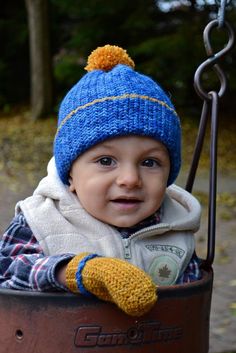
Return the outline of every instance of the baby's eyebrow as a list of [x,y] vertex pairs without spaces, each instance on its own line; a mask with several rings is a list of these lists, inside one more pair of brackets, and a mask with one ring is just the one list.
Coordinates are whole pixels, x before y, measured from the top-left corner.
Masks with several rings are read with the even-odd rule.
[[99,148],[110,148],[114,147],[113,144],[105,143],[101,143],[103,144],[100,144]]
[[99,146],[96,146],[95,150],[99,151],[97,150],[104,150],[102,149],[108,150],[116,148],[111,144],[107,143],[101,143],[103,144],[99,144]]
[[114,150],[112,147],[113,146],[105,145],[101,145],[97,146],[93,148],[89,151],[88,151],[90,155],[98,155],[98,154],[100,155],[109,153]]
[[[141,155],[146,156],[154,154],[164,154],[168,153],[164,148],[158,147],[150,147],[152,148],[147,147],[147,148],[140,152]],[[106,153],[110,152],[115,153],[116,151],[116,147],[108,144],[103,144],[105,145],[101,145],[92,152],[101,154],[102,153]]]
[[147,151],[150,152],[148,151],[152,152],[156,152],[157,150],[157,152],[164,151],[166,150],[162,147],[158,147],[156,146],[154,147],[147,147]]

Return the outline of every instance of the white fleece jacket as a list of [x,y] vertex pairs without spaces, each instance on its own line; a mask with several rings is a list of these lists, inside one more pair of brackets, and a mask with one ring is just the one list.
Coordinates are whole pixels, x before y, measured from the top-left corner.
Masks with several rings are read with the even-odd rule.
[[48,175],[42,179],[32,196],[16,204],[16,213],[23,212],[30,227],[46,255],[69,253],[77,254],[83,252],[96,253],[103,256],[125,259],[150,274],[156,284],[167,285],[175,283],[178,277],[182,275],[190,260],[194,251],[194,234],[199,228],[201,208],[197,200],[190,194],[181,188],[173,185],[168,188],[162,206],[163,216],[160,224],[142,229],[133,234],[127,239],[122,239],[118,231],[114,228],[96,219],[86,212],[80,203],[76,195],[70,192],[68,186],[64,185],[59,178],[56,169],[54,158],[48,163]]

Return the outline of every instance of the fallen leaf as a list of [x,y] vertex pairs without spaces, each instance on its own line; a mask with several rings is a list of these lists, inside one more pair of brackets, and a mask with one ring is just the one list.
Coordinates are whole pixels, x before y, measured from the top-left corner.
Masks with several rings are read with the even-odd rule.
[[229,286],[236,286],[236,279],[234,279],[229,282]]

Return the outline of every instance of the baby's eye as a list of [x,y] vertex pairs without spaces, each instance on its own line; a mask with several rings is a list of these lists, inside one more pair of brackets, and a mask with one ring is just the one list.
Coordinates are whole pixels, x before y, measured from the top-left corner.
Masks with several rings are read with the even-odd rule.
[[143,166],[151,168],[156,167],[160,165],[159,162],[154,159],[150,158],[147,158],[149,159],[145,159],[142,163],[142,167]]
[[101,158],[97,161],[100,165],[105,166],[110,166],[114,165],[115,161],[110,157],[103,157]]

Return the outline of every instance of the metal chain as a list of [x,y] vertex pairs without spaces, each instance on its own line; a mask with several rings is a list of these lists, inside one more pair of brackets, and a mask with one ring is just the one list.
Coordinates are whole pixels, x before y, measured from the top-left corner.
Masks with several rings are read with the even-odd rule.
[[[215,245],[216,203],[217,170],[217,147],[218,125],[218,101],[224,94],[227,88],[227,82],[225,74],[219,65],[219,60],[227,54],[232,48],[234,44],[234,33],[233,29],[229,23],[225,21],[225,13],[226,1],[222,0],[218,15],[218,20],[211,21],[206,27],[203,34],[203,38],[206,51],[208,57],[197,69],[194,76],[194,86],[197,93],[203,101],[203,105],[198,134],[192,161],[186,185],[186,190],[192,192],[195,177],[201,153],[205,135],[208,118],[210,115],[211,131],[210,156],[209,196],[208,219],[208,235],[207,256],[204,262],[204,267],[211,267],[214,260]],[[228,42],[223,49],[216,53],[213,52],[210,40],[211,31],[216,27],[226,29],[228,34]],[[213,68],[220,80],[220,88],[218,92],[212,90],[208,92],[205,91],[202,86],[202,77],[204,70]],[[227,4],[231,2],[228,0]]]
[[218,93],[220,99],[224,94],[226,89],[227,83],[226,77],[223,71],[220,67],[218,63],[220,59],[226,55],[232,48],[234,44],[234,32],[232,26],[228,22],[224,22],[224,26],[223,30],[227,29],[228,37],[228,42],[223,49],[216,53],[214,53],[212,48],[210,39],[213,29],[218,27],[218,20],[212,20],[205,28],[203,34],[203,38],[206,51],[208,59],[203,62],[197,69],[195,73],[194,80],[194,86],[196,91],[200,97],[204,100],[211,100],[211,96],[203,89],[202,84],[202,77],[205,70],[213,68],[215,71],[220,81],[220,89]]
[[[223,0],[216,0],[216,2],[215,0],[216,4],[218,4],[219,7],[221,5]],[[231,0],[227,0],[226,2],[226,6],[227,6],[233,1]]]
[[231,0],[216,0],[216,2],[217,2],[219,6],[218,15],[218,24],[219,28],[222,28],[224,26],[225,16],[225,12],[226,6],[228,6],[230,4]]

